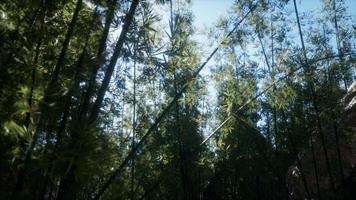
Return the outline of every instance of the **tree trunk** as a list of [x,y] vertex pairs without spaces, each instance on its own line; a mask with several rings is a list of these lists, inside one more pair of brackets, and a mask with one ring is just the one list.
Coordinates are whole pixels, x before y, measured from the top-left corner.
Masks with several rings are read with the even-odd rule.
[[105,54],[104,53],[107,45],[106,44],[109,33],[110,27],[114,18],[116,8],[117,0],[112,0],[111,5],[108,9],[109,9],[106,16],[103,32],[99,41],[98,49],[96,55],[94,64],[91,66],[92,70],[92,71],[89,78],[88,86],[84,95],[79,116],[78,119],[81,120],[87,115],[89,104],[94,91],[94,89],[96,82],[96,78],[98,71],[100,67],[103,63],[105,58]]
[[82,4],[82,0],[78,0],[76,6],[75,10],[68,28],[62,48],[62,49],[53,72],[51,79],[47,86],[41,108],[40,107],[41,112],[38,123],[37,128],[30,142],[29,146],[26,151],[24,161],[24,165],[23,169],[19,171],[19,177],[15,187],[15,192],[14,194],[16,195],[22,191],[24,182],[28,169],[34,148],[36,146],[39,134],[44,117],[44,108],[43,110],[44,104],[46,104],[51,93],[52,88],[58,80],[60,69],[64,61],[64,57],[66,52],[68,48],[69,42],[73,32],[74,28],[75,25],[78,18],[79,11],[81,10]]
[[[284,121],[287,133],[287,136],[291,146],[291,151],[293,154],[293,155],[297,161],[297,165],[301,175],[304,187],[305,190],[307,194],[307,198],[310,200],[312,199],[311,196],[310,191],[308,187],[308,184],[305,177],[303,167],[299,158],[297,148],[293,137],[292,132],[289,127],[287,122],[287,118],[286,118],[284,109],[281,109],[282,116]],[[318,195],[319,193],[319,186],[317,183],[318,191]],[[316,163],[314,163],[314,166],[316,166]],[[319,194],[319,198],[320,200],[320,196]],[[317,175],[316,178],[318,178]],[[317,182],[318,184],[318,179]],[[293,131],[293,128],[292,129]]]
[[[139,0],[133,0],[128,13],[125,18],[125,22],[119,37],[119,39],[114,50],[113,56],[112,56],[101,87],[98,92],[98,95],[94,105],[89,119],[84,125],[91,125],[97,119],[98,113],[102,103],[104,96],[109,84],[112,74],[121,51],[121,49],[126,38],[126,36],[132,23],[136,8],[138,6]],[[74,172],[77,167],[74,163],[77,158],[76,156],[72,161],[68,168],[68,175],[66,175],[61,184],[58,196],[58,200],[65,199],[70,199],[75,198],[75,177],[74,179],[75,172]],[[78,131],[80,130],[74,130],[73,136],[74,136],[72,143],[73,148],[78,146],[79,141],[78,140],[80,137]],[[104,186],[103,190],[99,190],[99,192],[94,199],[99,199],[100,197],[107,188]]]
[[68,49],[70,40],[72,36],[76,22],[77,22],[79,13],[82,7],[82,1],[84,0],[78,0],[76,6],[75,10],[68,28],[63,44],[60,54],[55,67],[53,71],[53,74],[50,81],[49,86],[53,86],[57,81],[59,76],[60,70],[63,65],[65,59],[65,55]]
[[324,135],[322,131],[319,108],[316,102],[316,100],[315,89],[313,79],[313,71],[308,63],[306,51],[304,43],[303,36],[300,23],[298,11],[296,3],[296,0],[293,0],[294,6],[297,22],[299,33],[300,39],[301,41],[304,60],[304,66],[307,82],[308,88],[310,92],[312,103],[316,117],[317,126],[321,141],[326,163],[328,173],[330,180],[331,188],[335,193],[335,185],[330,165],[329,158],[327,151],[326,146]]
[[[131,152],[134,149],[135,145],[135,141],[136,123],[136,62],[134,59],[133,70],[133,113],[132,122],[133,126],[132,131]],[[134,188],[135,170],[135,158],[133,157],[131,161],[131,186],[130,190],[131,196],[131,200],[133,200],[135,199]],[[134,46],[134,58],[136,55],[136,45],[132,45]]]
[[97,118],[99,113],[99,110],[102,104],[105,94],[107,90],[113,73],[118,59],[121,53],[122,48],[128,32],[132,23],[134,16],[136,8],[139,4],[139,0],[133,0],[130,7],[129,11],[126,16],[124,24],[118,40],[106,71],[104,77],[102,84],[98,91],[96,100],[91,111],[88,121],[89,123],[93,123]]

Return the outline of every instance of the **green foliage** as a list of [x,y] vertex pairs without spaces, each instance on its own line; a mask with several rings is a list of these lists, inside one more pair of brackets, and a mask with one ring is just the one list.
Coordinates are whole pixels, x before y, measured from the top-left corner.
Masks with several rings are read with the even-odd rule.
[[[308,63],[307,67],[294,28],[295,18],[289,11],[290,1],[265,1],[245,0],[235,1],[226,18],[221,18],[209,32],[210,42],[203,41],[203,47],[195,39],[194,12],[190,9],[194,1],[184,0],[140,1],[133,13],[133,22],[125,18],[133,1],[121,0],[88,1],[68,0],[36,0],[14,1],[5,0],[0,3],[0,195],[4,199],[91,199],[112,179],[100,199],[238,199],[289,199],[286,187],[289,169],[300,158],[307,157],[313,143],[317,151],[325,146],[332,152],[330,165],[334,175],[339,175],[339,162],[334,151],[340,144],[336,142],[333,126],[343,123],[338,121],[344,111],[341,101],[349,84],[355,80],[355,34],[353,18],[348,15],[344,0],[324,0],[322,11],[310,13],[301,19]],[[197,71],[204,61],[208,43],[220,45],[213,58],[198,76]],[[356,141],[353,127],[340,132],[340,141],[351,145]],[[329,180],[323,155],[316,155],[320,180]],[[110,63],[117,63],[107,89],[101,90]],[[124,23],[130,24],[121,46],[116,38],[122,33]],[[182,90],[184,90],[161,119],[157,117]],[[343,193],[341,179],[336,178],[336,194]],[[324,200],[335,192],[328,188],[322,188]],[[226,34],[249,13],[231,35]],[[320,132],[325,132],[325,144],[321,143]],[[98,102],[102,91],[105,95],[103,102]],[[318,198],[314,187],[311,198]],[[312,168],[315,163],[310,162],[304,168]],[[114,60],[113,55],[119,53],[119,58]],[[100,113],[95,116],[96,107]],[[211,138],[204,140],[212,132]]]

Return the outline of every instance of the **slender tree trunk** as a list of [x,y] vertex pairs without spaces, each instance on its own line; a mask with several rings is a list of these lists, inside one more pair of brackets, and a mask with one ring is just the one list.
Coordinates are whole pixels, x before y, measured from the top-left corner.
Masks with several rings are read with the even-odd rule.
[[[307,197],[309,200],[313,199],[311,197],[310,191],[308,187],[308,183],[306,180],[302,164],[299,158],[297,148],[293,137],[292,132],[289,127],[287,122],[287,118],[286,118],[284,109],[281,109],[282,116],[287,130],[287,135],[291,146],[291,150],[293,153],[293,155],[297,161],[297,165],[302,178],[303,183],[305,191],[306,191]],[[318,189],[319,187],[319,185],[317,183]],[[321,199],[320,196],[319,194],[319,199]],[[316,177],[317,178],[317,182],[318,182],[318,178]],[[318,190],[318,195],[319,193],[319,189]],[[292,129],[293,131],[293,128]]]
[[340,173],[340,178],[342,183],[344,184],[345,180],[345,177],[343,167],[341,154],[340,149],[339,136],[338,131],[338,127],[336,121],[335,123],[336,118],[333,112],[334,121],[333,124],[333,128],[335,136],[336,148],[337,152],[338,162]]
[[66,128],[67,123],[70,112],[70,109],[72,105],[72,100],[73,96],[75,93],[79,88],[80,78],[80,74],[83,67],[85,56],[87,55],[87,51],[86,49],[87,44],[85,44],[85,46],[77,61],[76,68],[73,79],[74,80],[66,96],[65,104],[63,110],[62,116],[59,125],[56,138],[57,138],[57,142],[59,146],[60,145],[62,141],[63,134]]
[[[36,70],[38,62],[38,60],[40,52],[40,48],[42,41],[40,38],[39,40],[36,47],[34,60],[32,66],[30,89],[30,93],[28,98],[27,101],[29,108],[29,110],[30,111],[26,112],[24,123],[24,125],[27,131],[29,131],[30,126],[31,122],[31,115],[33,104],[33,94],[36,81]],[[18,184],[15,188],[13,195],[18,195],[18,191],[22,191],[22,185],[25,180],[24,179],[25,171],[21,170],[17,173],[18,179],[17,185]],[[25,145],[26,146],[24,142],[21,142],[21,146],[26,149]]]
[[340,55],[342,55],[342,50],[340,41],[340,37],[338,24],[337,17],[336,4],[336,0],[332,0],[333,2],[333,18],[335,31],[336,41],[338,53]]
[[[64,106],[62,115],[56,135],[56,140],[54,149],[50,159],[50,166],[48,170],[49,173],[53,172],[54,168],[56,167],[54,164],[55,157],[58,150],[62,144],[63,134],[66,128],[67,121],[70,113],[70,109],[72,104],[72,97],[74,93],[78,88],[79,84],[79,74],[81,69],[83,65],[83,61],[87,50],[83,50],[77,62],[77,68],[74,77],[74,82],[67,94],[66,99],[65,105]],[[50,174],[46,174],[48,175],[45,175],[46,183],[50,183]],[[44,187],[44,192],[48,186],[49,185],[45,184]],[[43,193],[44,196],[47,193]]]
[[91,111],[88,121],[89,123],[93,123],[97,118],[99,113],[99,110],[102,104],[104,97],[109,85],[112,75],[114,71],[117,60],[121,54],[121,51],[128,32],[132,23],[134,17],[135,11],[139,3],[139,0],[133,0],[130,7],[129,11],[126,16],[124,24],[118,40],[106,71],[104,77],[102,84],[98,91],[96,100]]
[[[50,166],[48,169],[48,174],[44,176],[47,183],[50,183],[50,187],[46,184],[44,186],[43,192],[47,192],[46,188],[49,188],[49,193],[51,193],[53,184],[50,180],[50,173],[52,173],[55,167],[54,164],[55,157],[59,147],[61,146],[63,137],[63,133],[65,132],[66,127],[72,104],[72,99],[74,95],[79,89],[80,78],[80,74],[82,70],[85,58],[87,54],[87,48],[90,37],[91,36],[87,36],[85,40],[83,49],[75,65],[75,70],[73,78],[73,83],[69,86],[69,90],[65,97],[65,101],[62,114],[61,113],[61,118],[59,122],[59,126],[56,135],[56,140],[52,155],[49,162]],[[89,24],[90,29],[89,30],[89,34],[93,31],[96,20],[98,16],[98,6],[96,6],[94,10],[91,22]],[[42,194],[45,195],[45,193]],[[41,197],[44,198],[44,196]]]
[[28,147],[25,154],[24,165],[23,169],[19,171],[19,177],[15,187],[15,190],[14,195],[18,195],[18,192],[21,192],[23,187],[24,181],[30,162],[34,148],[37,143],[38,138],[42,123],[44,119],[44,108],[43,110],[44,104],[46,104],[55,84],[56,84],[57,81],[59,76],[60,69],[64,61],[64,57],[66,52],[68,48],[69,42],[73,32],[74,28],[75,25],[78,18],[79,11],[81,10],[82,4],[82,0],[78,0],[76,6],[75,10],[68,28],[62,48],[62,49],[53,72],[52,75],[50,82],[49,82],[45,92],[45,96],[41,108],[40,107],[41,113],[39,117],[39,118],[37,127]]
[[321,125],[319,108],[318,107],[316,101],[315,89],[313,79],[313,71],[310,66],[307,59],[306,51],[304,43],[303,36],[300,23],[298,11],[296,3],[296,0],[293,0],[296,17],[297,21],[300,38],[301,41],[304,60],[305,71],[307,82],[309,89],[312,101],[312,105],[313,105],[316,117],[317,126],[321,141],[326,163],[328,173],[330,181],[331,188],[334,192],[335,194],[335,185],[330,164],[329,157],[327,151],[325,140]]
[[50,87],[55,85],[55,84],[58,80],[60,71],[63,66],[65,58],[65,56],[69,46],[69,43],[73,34],[74,29],[77,21],[78,19],[79,13],[82,7],[82,1],[84,0],[78,0],[76,5],[75,10],[68,28],[63,44],[61,51],[52,75],[49,85]]
[[31,114],[33,99],[33,94],[36,81],[36,70],[40,53],[40,48],[42,43],[42,39],[39,39],[36,47],[34,59],[32,69],[31,76],[30,93],[29,97],[27,101],[29,106],[29,112],[26,113],[25,122],[24,121],[24,125],[28,130],[31,120]]
[[268,60],[264,45],[263,44],[261,35],[258,29],[258,27],[256,30],[258,38],[259,41],[262,49],[262,51],[265,61],[266,64],[269,72],[271,73],[271,67]]
[[[88,121],[84,122],[82,121],[84,116],[80,114],[79,121],[84,123],[84,126],[90,126],[97,119],[98,113],[102,103],[104,96],[109,84],[112,75],[118,58],[120,54],[121,50],[127,34],[132,23],[136,8],[138,6],[139,0],[133,0],[128,13],[126,15],[124,24],[117,43],[112,56],[101,87],[98,92],[98,95],[94,105],[90,116]],[[75,174],[74,172],[77,166],[73,164],[77,157],[74,157],[70,163],[68,168],[68,172],[61,184],[59,192],[58,199],[64,199],[73,198],[73,192],[71,195],[69,191],[73,191],[73,187],[70,187],[70,185],[74,186],[75,180],[73,176]],[[79,133],[80,129],[76,129],[73,133],[72,145],[73,149],[74,147],[80,148]],[[100,45],[104,45],[99,47],[99,51],[102,47],[102,51],[104,51],[105,47],[104,36],[101,39]],[[102,53],[98,53],[99,57],[98,56],[98,60],[102,54]],[[95,64],[97,65],[93,67],[99,68],[99,64]],[[83,107],[81,112],[86,111],[86,107],[84,110]],[[108,20],[106,24],[109,24]],[[109,30],[107,28],[107,33]],[[107,34],[105,32],[103,35]],[[78,126],[83,126],[82,124]],[[114,9],[111,11],[114,12]]]
[[[336,147],[338,158],[338,162],[340,170],[341,182],[344,183],[344,178],[345,178],[344,174],[342,161],[341,157],[339,139],[337,122],[335,121],[336,119],[336,117],[334,109],[332,109],[331,113],[333,120],[333,129],[335,137]],[[334,15],[335,27],[337,39],[338,49],[338,54],[341,58],[342,60],[343,56],[341,52],[340,44],[338,35],[338,28],[336,16],[336,8],[335,1],[337,0],[333,0]],[[328,75],[327,73],[328,80],[328,84],[331,91],[329,92],[332,92],[335,83],[334,82],[333,73],[331,72],[331,68],[329,60],[327,60],[327,65]],[[326,35],[324,27],[323,28],[324,38],[326,38]],[[325,45],[325,50],[327,50],[327,48]]]
[[[178,151],[179,158],[180,162],[179,163],[181,175],[181,181],[183,193],[183,200],[187,200],[187,194],[188,196],[187,189],[187,181],[185,165],[186,164],[185,159],[184,145],[182,139],[182,133],[180,123],[179,103],[176,100],[175,105],[175,121],[177,133]],[[176,33],[174,29],[175,23],[176,21],[173,16],[174,16],[173,5],[172,0],[169,1],[170,9],[170,23],[169,21],[171,37],[173,38]],[[175,72],[174,73],[174,91],[175,97],[178,93],[179,89],[177,83],[177,76]],[[174,55],[170,51],[169,54],[169,58],[171,59]],[[171,62],[165,62],[168,64]],[[174,65],[175,64],[170,65],[173,67]]]
[[95,23],[99,15],[98,8],[98,6],[96,6],[93,12],[92,19],[89,25],[90,26],[89,33],[88,37],[85,40],[83,49],[76,63],[76,66],[73,78],[73,82],[66,96],[66,99],[58,129],[56,138],[57,136],[56,146],[61,144],[62,137],[63,133],[65,130],[68,118],[70,113],[70,109],[72,105],[72,99],[75,93],[80,89],[80,85],[79,84],[81,80],[80,77],[80,73],[82,72],[84,63],[85,62],[85,58],[88,54],[87,49],[90,37],[90,33],[92,33],[94,29],[95,25]]
[[[179,152],[180,166],[181,174],[181,178],[183,193],[183,199],[186,200],[188,199],[187,184],[186,168],[185,163],[186,165],[185,158],[185,154],[184,145],[182,139],[182,133],[180,124],[179,109],[179,105],[177,101],[175,103],[175,114],[177,137]],[[176,95],[178,91],[177,80],[176,75],[174,75],[174,87],[175,93]]]
[[[66,52],[68,48],[69,42],[71,38],[76,22],[77,21],[79,12],[82,6],[82,0],[78,0],[77,3],[72,19],[69,25],[65,39],[63,44],[62,49],[53,72],[51,79],[47,86],[45,93],[44,102],[41,104],[46,104],[50,95],[51,95],[54,86],[58,79],[60,70],[64,61],[64,57]],[[41,112],[39,119],[38,125],[32,140],[26,154],[25,162],[29,160],[31,156],[34,148],[37,142],[39,131],[40,131],[43,119],[44,111],[43,106],[40,107],[42,107]]]
[[270,119],[271,121],[270,116],[270,112],[268,112],[267,115],[267,120],[266,118],[267,124],[267,128],[266,132],[267,138],[268,143],[272,146],[272,143],[270,129]]
[[[131,149],[132,151],[135,145],[136,123],[136,60],[134,60],[133,69],[133,107],[132,128],[132,138],[131,145]],[[133,157],[131,161],[131,187],[130,191],[131,195],[131,200],[133,200],[135,199],[134,188],[135,170],[135,158]],[[136,47],[134,44],[134,57],[136,57]]]
[[[343,51],[340,39],[339,27],[338,24],[337,15],[336,0],[332,0],[333,6],[333,17],[335,32],[336,41],[338,53],[339,54],[341,59],[340,58],[340,63],[342,70],[347,70],[343,68],[345,68],[343,56]],[[347,79],[345,74],[343,74],[343,79],[345,90],[347,91],[348,80]]]
[[[65,132],[67,121],[70,113],[70,109],[72,104],[72,96],[77,89],[78,89],[80,80],[79,75],[80,71],[83,66],[83,61],[86,54],[86,49],[84,49],[81,55],[78,60],[77,70],[74,76],[74,82],[70,90],[67,95],[66,103],[64,109],[57,133],[57,139],[55,149],[56,152],[61,145],[62,141],[63,133]],[[75,199],[76,197],[75,185],[76,185],[75,175],[75,171],[76,167],[73,161],[77,159],[77,155],[68,162],[67,174],[66,172],[62,177],[59,186],[58,194],[57,198],[58,200],[65,199],[63,200],[70,199]],[[76,142],[78,139],[78,135],[76,134],[78,130],[74,130],[74,135],[72,131],[71,139],[72,139],[70,148],[74,151],[76,151],[75,146]],[[56,167],[53,164],[52,168]],[[51,169],[52,172],[55,169]]]
[[45,1],[47,0],[42,0],[41,2],[36,9],[31,18],[29,22],[29,31],[30,33],[37,20],[39,15],[40,15],[41,12],[44,7]]
[[[272,45],[271,54],[272,60],[272,64],[270,64],[267,55],[262,39],[262,38],[257,26],[257,28],[256,28],[258,39],[259,41],[261,46],[263,55],[268,69],[269,74],[273,81],[274,81],[274,72],[273,74],[274,68],[274,60],[273,55],[274,57],[273,36],[273,30],[271,35]],[[278,153],[281,151],[279,143],[278,127],[277,120],[277,110],[274,106],[273,108],[272,116],[273,120],[274,139],[275,149],[275,155],[278,161],[278,159],[280,154]],[[278,193],[278,198],[280,198],[281,190],[281,181],[279,181],[278,190],[277,195]],[[280,167],[278,163],[276,163],[277,171],[280,172]],[[273,89],[273,93],[275,93],[276,88],[274,85]],[[279,173],[279,177],[281,176]],[[268,125],[269,127],[269,122]]]
[[[118,40],[115,47],[113,55],[110,60],[107,71],[106,71],[102,85],[98,92],[97,98],[95,102],[88,120],[86,121],[85,125],[90,125],[96,120],[106,91],[109,85],[111,77],[113,73],[117,60],[120,55],[123,44],[126,38],[126,36],[132,23],[133,18],[137,7],[140,0],[133,0],[130,7],[129,11],[126,16],[124,24]],[[68,169],[68,173],[67,177],[71,179],[63,182],[65,183],[61,183],[62,187],[64,188],[60,190],[61,197],[60,195],[57,199],[64,199],[65,196],[67,196],[66,191],[73,189],[67,186],[71,184],[65,184],[67,183],[71,183],[74,176],[74,171],[76,167],[74,165],[70,165]],[[98,194],[93,199],[99,199],[107,188],[113,179],[111,179],[99,190]],[[75,146],[80,141],[73,141],[73,145]],[[69,196],[70,199],[74,197]],[[124,163],[126,164],[129,160]],[[79,130],[74,130],[77,131]]]
[[103,65],[105,58],[105,54],[104,54],[107,44],[106,44],[110,29],[110,27],[113,21],[117,4],[117,0],[112,0],[109,8],[108,9],[107,14],[105,19],[105,23],[104,27],[103,32],[99,41],[98,49],[96,55],[94,64],[91,66],[92,70],[91,74],[90,74],[88,86],[84,95],[79,116],[79,120],[82,120],[87,114],[90,101],[90,100],[93,95],[96,82],[96,79],[99,68]]

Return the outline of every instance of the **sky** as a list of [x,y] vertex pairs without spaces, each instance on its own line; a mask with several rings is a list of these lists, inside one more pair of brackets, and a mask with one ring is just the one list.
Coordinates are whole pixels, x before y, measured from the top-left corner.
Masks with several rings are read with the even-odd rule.
[[[208,29],[214,26],[221,17],[226,17],[228,11],[232,6],[235,0],[192,0],[191,10],[194,16],[195,35],[194,37],[203,47],[208,39],[206,33]],[[322,8],[322,0],[297,0],[298,8],[300,13],[311,11],[320,11]],[[348,13],[352,15],[354,21],[356,21],[356,0],[344,0],[348,8]],[[169,10],[165,9],[161,10],[160,9],[165,19],[168,14]],[[294,3],[290,0],[289,4],[289,8],[292,9],[292,4]],[[176,0],[172,0],[173,2]]]
[[[194,25],[196,30],[196,34],[194,37],[200,46],[203,47],[203,51],[207,54],[211,53],[213,47],[207,47],[206,45],[208,40],[209,40],[206,34],[206,30],[214,26],[221,17],[226,17],[228,11],[232,6],[235,0],[192,0],[192,5],[191,9],[194,16]],[[314,11],[319,12],[322,8],[322,0],[297,0],[297,4],[300,14],[305,12]],[[355,23],[356,21],[356,0],[344,0],[347,7],[347,13],[351,15]],[[213,58],[201,74],[206,75],[210,73],[209,70],[214,63]],[[294,1],[290,0],[288,7],[293,12],[293,2]]]
[[[227,11],[232,7],[234,0],[192,0],[192,5],[191,9],[194,15],[194,25],[196,28],[196,34],[198,34],[193,38],[197,38],[198,42],[204,45],[204,42],[208,39],[204,32],[207,29],[211,27],[222,17],[227,17]],[[298,9],[300,13],[311,11],[320,11],[322,8],[322,0],[297,0]],[[355,23],[356,21],[356,0],[344,0],[348,9],[347,11],[352,17]],[[290,0],[289,4],[289,8],[292,9],[293,2]]]
[[[195,16],[195,25],[199,28],[204,28],[204,25],[209,26],[213,25],[220,17],[224,16],[235,0],[192,0],[192,11]],[[297,3],[301,12],[304,12],[312,10],[320,10],[322,6],[322,0],[297,0]],[[348,13],[353,15],[354,20],[355,19],[356,11],[356,0],[344,0],[348,8]],[[292,1],[290,0],[289,4],[291,5]]]

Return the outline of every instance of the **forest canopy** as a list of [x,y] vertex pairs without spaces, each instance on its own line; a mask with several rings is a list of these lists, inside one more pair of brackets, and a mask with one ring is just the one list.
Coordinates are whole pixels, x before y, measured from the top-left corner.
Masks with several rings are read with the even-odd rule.
[[356,194],[356,16],[349,0],[314,0],[307,3],[320,5],[319,9],[303,10],[306,0],[231,0],[218,2],[230,5],[223,16],[201,30],[197,28],[195,2],[213,3],[206,0],[1,0],[0,5],[0,199],[68,200],[111,199],[235,200],[242,199],[270,200],[279,199],[353,199]]

